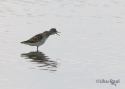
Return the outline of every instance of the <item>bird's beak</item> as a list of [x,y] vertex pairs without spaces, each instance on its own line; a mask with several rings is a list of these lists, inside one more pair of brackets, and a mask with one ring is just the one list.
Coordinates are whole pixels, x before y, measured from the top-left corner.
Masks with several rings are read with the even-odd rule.
[[56,34],[60,36],[61,35],[57,34],[62,32],[56,32]]

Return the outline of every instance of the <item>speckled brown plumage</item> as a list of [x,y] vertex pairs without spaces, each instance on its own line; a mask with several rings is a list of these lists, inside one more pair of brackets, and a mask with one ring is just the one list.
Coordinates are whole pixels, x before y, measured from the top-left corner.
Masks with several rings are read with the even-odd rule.
[[49,33],[50,32],[46,31],[45,32],[38,34],[29,39],[29,40],[21,42],[22,43],[33,43],[38,42],[43,39],[43,38],[45,34],[48,38],[49,37]]
[[22,42],[21,43],[32,46],[37,46],[37,51],[38,49],[38,47],[44,44],[49,36],[52,35],[56,34],[59,35],[58,33],[60,32],[56,32],[58,31],[54,28],[52,28],[48,31],[46,31],[42,33],[38,34],[27,40]]

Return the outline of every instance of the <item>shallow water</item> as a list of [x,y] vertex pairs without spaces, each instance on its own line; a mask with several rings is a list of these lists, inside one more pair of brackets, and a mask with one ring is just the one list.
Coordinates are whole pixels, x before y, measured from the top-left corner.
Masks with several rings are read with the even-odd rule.
[[[125,43],[124,39],[125,35],[125,24],[125,10],[124,12],[125,4],[125,0],[107,0],[103,1],[99,0],[78,0],[74,1],[68,0],[34,0],[0,0],[0,89],[38,89],[42,88],[47,89],[105,89],[124,89],[125,77],[125,48]],[[56,35],[50,36],[44,45],[39,47],[39,52],[36,51],[36,47],[27,46],[27,45],[20,44],[20,42],[28,39],[36,34],[40,33],[53,27],[57,29],[60,33],[61,31],[60,36]],[[117,83],[116,86],[109,83],[96,83],[96,79],[106,79],[104,80],[114,79],[115,80],[120,79],[120,83]]]

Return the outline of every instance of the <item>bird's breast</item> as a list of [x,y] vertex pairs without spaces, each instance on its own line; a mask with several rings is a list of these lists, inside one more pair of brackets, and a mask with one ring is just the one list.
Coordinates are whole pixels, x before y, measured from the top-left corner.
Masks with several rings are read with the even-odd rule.
[[45,42],[47,39],[47,37],[45,37],[41,40],[40,41],[41,43],[45,43]]

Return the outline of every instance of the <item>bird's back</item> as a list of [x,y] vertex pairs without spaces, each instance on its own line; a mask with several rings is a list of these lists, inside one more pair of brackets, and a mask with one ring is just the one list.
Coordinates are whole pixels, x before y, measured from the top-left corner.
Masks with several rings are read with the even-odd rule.
[[49,37],[49,33],[50,32],[46,31],[45,32],[38,34],[34,36],[28,40],[22,42],[20,42],[25,44],[26,43],[35,43],[40,41],[45,38],[48,38]]

